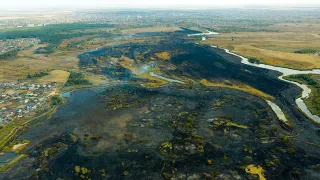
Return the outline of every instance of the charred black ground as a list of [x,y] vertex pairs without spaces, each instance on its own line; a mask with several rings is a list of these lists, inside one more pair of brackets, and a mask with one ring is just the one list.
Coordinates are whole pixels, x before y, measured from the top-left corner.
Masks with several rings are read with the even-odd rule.
[[[91,72],[122,80],[125,84],[102,88],[81,89],[73,92],[66,104],[62,105],[52,117],[39,119],[26,131],[21,132],[17,138],[21,141],[27,139],[32,142],[24,152],[30,156],[8,171],[0,175],[1,179],[76,179],[259,179],[257,175],[246,173],[245,168],[251,164],[263,167],[266,179],[316,179],[319,175],[319,167],[315,167],[320,161],[318,147],[307,143],[315,143],[320,142],[319,128],[298,111],[294,104],[294,99],[301,92],[298,88],[280,81],[276,78],[278,73],[243,65],[238,58],[227,54],[221,50],[208,47],[201,47],[181,38],[181,34],[166,34],[167,38],[156,44],[134,44],[111,47],[79,55],[79,66],[83,68],[92,67]],[[147,58],[156,52],[175,51],[169,62],[174,65],[175,69],[163,68],[163,64],[155,60],[156,65],[161,66],[161,72],[170,77],[190,78],[195,80],[208,79],[216,79],[235,80],[247,84],[273,96],[277,104],[283,109],[293,125],[292,129],[284,128],[270,108],[263,99],[237,90],[215,87],[206,87],[198,83],[184,84],[172,84],[156,88],[147,88],[131,82],[141,81],[129,69],[111,64],[101,64],[97,59],[101,57],[119,58],[123,54],[136,61],[139,54]]]

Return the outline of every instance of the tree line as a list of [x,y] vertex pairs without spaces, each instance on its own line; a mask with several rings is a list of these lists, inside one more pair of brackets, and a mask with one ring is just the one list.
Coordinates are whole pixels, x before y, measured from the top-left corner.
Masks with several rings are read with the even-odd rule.
[[0,60],[6,60],[11,59],[17,57],[18,51],[16,50],[8,52],[7,52],[3,54],[0,54]]

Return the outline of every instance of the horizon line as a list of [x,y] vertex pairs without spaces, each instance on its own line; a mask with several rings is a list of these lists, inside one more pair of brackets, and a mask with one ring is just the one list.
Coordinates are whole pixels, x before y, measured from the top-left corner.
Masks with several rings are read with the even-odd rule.
[[133,6],[122,6],[118,5],[110,6],[95,6],[97,5],[89,6],[76,6],[78,7],[72,6],[65,6],[61,5],[55,6],[50,6],[28,7],[0,7],[0,10],[12,11],[31,10],[87,10],[101,10],[105,9],[120,10],[137,10],[141,9],[166,10],[164,9],[171,10],[176,10],[176,9],[180,10],[205,9],[223,9],[246,8],[320,8],[320,1],[319,3],[303,4],[247,4],[243,4],[225,5],[219,4],[215,5],[213,4],[209,4],[205,5],[205,4],[200,5],[184,4],[171,5],[167,6],[163,5],[137,6],[131,7]]

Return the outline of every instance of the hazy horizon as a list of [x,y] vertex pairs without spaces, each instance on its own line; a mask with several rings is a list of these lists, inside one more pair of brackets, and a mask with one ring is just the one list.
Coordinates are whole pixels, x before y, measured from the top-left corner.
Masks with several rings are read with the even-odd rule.
[[12,1],[2,2],[0,9],[30,9],[53,8],[86,8],[90,9],[95,8],[124,8],[128,9],[141,8],[184,8],[182,7],[191,8],[221,7],[237,7],[260,6],[266,6],[297,7],[315,5],[320,5],[320,2],[317,0],[284,0],[280,1],[276,0],[243,0],[240,2],[237,0],[224,0],[223,2],[219,1],[201,0],[193,1],[195,0],[164,0],[160,1],[152,0],[138,0],[134,1],[126,0],[111,1],[95,0],[91,1],[85,0],[67,0],[69,1],[61,0],[50,1],[48,0],[31,0],[27,1],[21,0],[10,0]]

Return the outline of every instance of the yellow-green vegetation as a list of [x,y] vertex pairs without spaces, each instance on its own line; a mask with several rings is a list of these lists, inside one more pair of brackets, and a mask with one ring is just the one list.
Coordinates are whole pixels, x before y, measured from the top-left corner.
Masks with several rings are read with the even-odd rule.
[[18,153],[22,151],[30,142],[31,141],[25,140],[17,144],[13,142],[10,142],[9,145],[3,148],[2,151],[12,151]]
[[272,99],[274,98],[270,95],[263,92],[248,85],[237,82],[232,82],[228,81],[222,82],[211,82],[205,79],[203,79],[199,82],[202,84],[206,86],[210,86],[219,87],[235,89],[241,91],[245,92],[252,95],[260,97],[266,99]]
[[155,54],[156,56],[157,57],[164,60],[170,60],[171,57],[169,52],[160,52]]
[[213,109],[219,108],[227,102],[224,100],[219,99],[217,100],[216,101],[212,106]]
[[231,127],[235,127],[243,129],[247,129],[248,128],[247,126],[238,124],[230,121],[224,120],[215,120],[214,123],[215,126],[224,126]]
[[75,176],[78,176],[82,179],[89,179],[89,177],[91,174],[91,170],[88,169],[84,167],[76,166],[74,168],[74,172]]
[[15,124],[11,123],[12,124],[9,124],[5,126],[0,126],[2,127],[0,133],[0,140],[1,138],[0,145],[0,149],[4,147],[7,142],[14,136],[19,129],[20,128],[17,128]]
[[129,172],[128,171],[124,171],[123,174],[124,176],[128,176],[129,174]]
[[5,166],[0,166],[0,172],[3,172],[17,164],[18,162],[24,158],[28,157],[28,155],[24,154],[22,154],[18,156],[13,160],[7,164],[3,165]]
[[142,33],[145,32],[171,32],[180,30],[182,29],[178,27],[162,26],[154,26],[152,27],[137,28],[133,28],[121,30],[121,33],[126,34]]
[[142,82],[140,83],[147,87],[156,88],[167,84],[170,83],[166,81],[150,75],[148,75],[144,74],[138,77],[143,77],[147,79],[149,81],[145,82]]
[[244,144],[243,146],[243,150],[244,152],[248,152],[248,153],[252,154],[253,152],[251,148]]
[[101,174],[101,177],[106,177],[106,170],[105,169],[101,169],[100,171],[99,169],[99,173]]
[[132,73],[137,75],[142,73],[142,72],[138,66],[136,65],[134,60],[129,58],[125,56],[122,56],[119,62],[119,64],[125,68],[130,69]]
[[311,112],[313,114],[320,116],[320,75],[302,74],[298,75],[293,75],[285,77],[284,78],[288,80],[294,81],[299,83],[308,85],[308,86],[311,90],[311,95],[307,98],[304,101]]
[[167,153],[172,151],[173,147],[172,143],[170,142],[165,142],[161,144],[160,148],[160,152],[163,153]]
[[[310,52],[316,52],[314,53],[296,53],[299,52],[306,52],[305,49],[310,49],[314,50],[320,49],[320,43],[319,45],[320,36],[314,32],[320,31],[320,26],[309,26],[309,28],[301,28],[300,25],[290,24],[279,24],[275,27],[281,31],[279,32],[245,32],[220,34],[200,43],[220,46],[245,57],[252,57],[258,59],[262,63],[278,66],[304,70],[307,69],[320,68],[320,57],[316,51],[307,51]],[[272,28],[273,26],[267,27]]]
[[256,166],[252,164],[251,164],[247,166],[246,165],[245,171],[250,174],[258,175],[260,180],[266,180],[266,178],[264,176],[264,169],[258,165],[259,166]]
[[4,147],[7,142],[20,130],[22,130],[31,122],[42,117],[47,116],[45,115],[50,115],[56,112],[57,106],[54,107],[46,111],[38,116],[34,117],[30,117],[26,119],[22,119],[16,120],[14,122],[2,127],[0,133],[0,139],[2,139],[0,142],[0,149]]
[[77,141],[77,137],[74,135],[70,133],[69,135],[72,141],[72,142],[76,142]]

